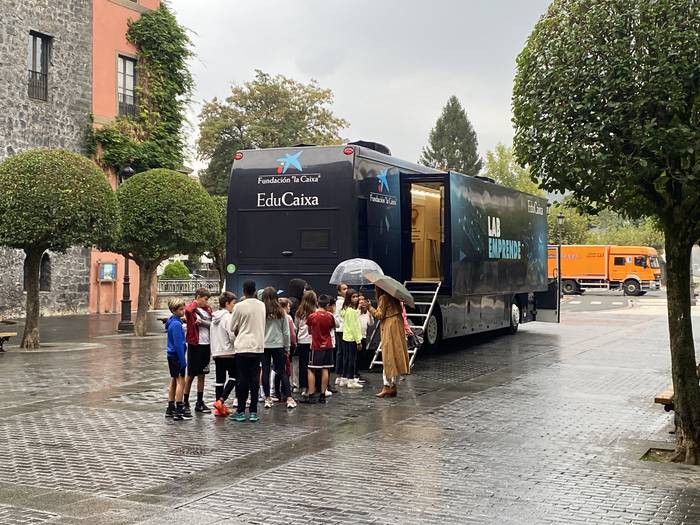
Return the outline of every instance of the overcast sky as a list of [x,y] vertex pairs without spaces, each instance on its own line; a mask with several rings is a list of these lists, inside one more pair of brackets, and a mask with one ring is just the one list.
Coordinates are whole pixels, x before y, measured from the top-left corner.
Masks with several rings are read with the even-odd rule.
[[511,143],[512,135],[510,100],[516,59],[534,25],[549,4],[549,0],[357,0],[350,2],[330,0],[169,0],[180,22],[193,32],[196,57],[191,64],[196,86],[192,112],[196,116],[203,101],[228,95],[231,83],[241,83],[251,79],[256,68],[271,74],[280,73],[300,81],[316,80],[335,94],[334,112],[351,123],[342,133],[345,138],[377,141],[388,145],[396,156],[412,161],[416,161],[441,110],[450,95],[456,95],[463,104],[476,131],[482,156],[499,142]]

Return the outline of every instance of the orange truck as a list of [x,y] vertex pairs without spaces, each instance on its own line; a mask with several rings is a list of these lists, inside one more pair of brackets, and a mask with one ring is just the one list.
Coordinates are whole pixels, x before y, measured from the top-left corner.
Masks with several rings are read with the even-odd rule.
[[[660,288],[660,267],[657,251],[651,247],[603,245],[562,245],[560,258],[561,270],[561,288],[564,293],[571,294],[581,293],[588,289],[622,289],[626,295],[636,296]],[[557,246],[550,246],[548,252],[548,274],[550,278],[556,278],[557,260]]]

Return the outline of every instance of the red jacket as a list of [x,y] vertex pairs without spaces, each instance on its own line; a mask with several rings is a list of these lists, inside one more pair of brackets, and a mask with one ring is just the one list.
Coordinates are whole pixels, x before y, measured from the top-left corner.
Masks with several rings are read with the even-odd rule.
[[[186,327],[186,343],[193,345],[199,345],[199,327],[196,323],[197,316],[196,309],[200,307],[196,301],[192,301],[185,309]],[[206,304],[200,308],[206,311],[212,316],[212,311],[209,305]]]

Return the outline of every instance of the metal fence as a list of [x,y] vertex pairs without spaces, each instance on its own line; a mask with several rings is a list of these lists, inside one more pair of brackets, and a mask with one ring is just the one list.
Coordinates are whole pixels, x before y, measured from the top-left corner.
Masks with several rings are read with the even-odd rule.
[[208,288],[213,295],[218,295],[220,291],[219,281],[212,279],[169,280],[162,280],[158,279],[158,293],[162,295],[190,295],[200,288]]
[[28,70],[28,94],[30,98],[43,100],[47,100],[48,88],[48,78],[47,74],[37,71]]

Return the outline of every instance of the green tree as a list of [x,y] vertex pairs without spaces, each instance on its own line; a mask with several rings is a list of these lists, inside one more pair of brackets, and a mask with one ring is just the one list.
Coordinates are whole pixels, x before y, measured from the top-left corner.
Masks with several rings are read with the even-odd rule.
[[214,195],[212,199],[219,221],[219,227],[212,232],[212,240],[210,248],[205,254],[208,258],[212,259],[219,275],[219,280],[220,290],[224,290],[226,255],[227,233],[227,197]]
[[530,194],[544,196],[544,192],[539,188],[537,182],[532,180],[529,169],[522,166],[515,160],[512,147],[508,147],[501,143],[497,143],[494,151],[488,151],[486,157],[483,174],[493,179],[499,184]]
[[422,152],[419,163],[440,169],[451,170],[474,176],[478,175],[482,168],[483,162],[478,153],[478,145],[477,136],[465,111],[456,96],[451,96],[448,100],[429,135],[429,142]]
[[182,261],[179,260],[168,263],[160,276],[160,280],[185,280],[189,279],[190,275],[189,269],[187,267]]
[[25,254],[26,320],[21,346],[30,349],[36,348],[40,345],[39,328],[39,275],[42,256],[46,251],[63,252],[73,246],[89,246],[107,244],[112,240],[116,229],[118,213],[115,196],[103,172],[90,160],[78,154],[56,149],[36,149],[26,151],[8,158],[0,165],[0,245],[23,250]]
[[662,251],[664,244],[664,235],[657,225],[656,220],[650,217],[634,220],[625,219],[619,215],[608,212],[611,217],[593,217],[595,230],[591,231],[589,237],[589,242],[596,244],[609,244],[633,246],[650,246]]
[[305,84],[280,75],[273,76],[256,69],[255,79],[242,85],[232,85],[231,94],[224,102],[216,98],[204,104],[200,114],[199,137],[197,144],[198,159],[210,162],[208,166],[200,175],[201,182],[211,194],[227,195],[229,177],[234,155],[239,149],[282,147],[291,146],[301,143],[323,145],[341,143],[340,130],[349,125],[347,121],[334,115],[331,108],[333,97],[331,90],[321,88],[315,81]]
[[141,336],[146,334],[146,319],[153,279],[160,263],[178,253],[200,253],[209,246],[214,225],[218,225],[218,217],[209,196],[200,184],[183,174],[165,169],[154,169],[134,175],[118,187],[117,194],[121,218],[121,233],[115,248],[135,261],[140,271],[137,315],[134,327],[135,334]]
[[700,398],[690,312],[689,274],[691,246],[700,238],[700,71],[699,67],[700,33],[700,3],[695,0],[555,0],[533,31],[518,59],[513,98],[516,154],[549,191],[571,192],[578,206],[585,210],[612,209],[634,219],[649,216],[657,219],[664,233],[667,263],[668,317],[676,422],[676,460],[696,464],[700,462]]
[[137,173],[148,169],[162,167],[176,170],[182,166],[185,141],[182,132],[186,117],[186,111],[194,84],[192,76],[188,68],[188,60],[192,57],[191,42],[185,28],[181,26],[166,3],[162,1],[160,7],[142,14],[136,21],[130,21],[126,37],[138,50],[136,104],[138,111],[135,116],[122,116],[117,118],[113,124],[92,131],[92,123],[85,143],[88,154],[97,154],[97,144],[101,146],[98,160],[105,167],[116,171],[125,166],[131,166]]
[[[550,243],[563,244],[585,244],[589,241],[590,216],[581,213],[572,206],[569,199],[565,199],[562,203],[554,203],[549,210],[547,218],[548,224],[548,239]],[[560,214],[563,216],[563,225],[558,225],[558,218]]]

